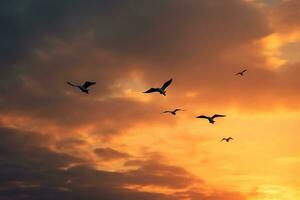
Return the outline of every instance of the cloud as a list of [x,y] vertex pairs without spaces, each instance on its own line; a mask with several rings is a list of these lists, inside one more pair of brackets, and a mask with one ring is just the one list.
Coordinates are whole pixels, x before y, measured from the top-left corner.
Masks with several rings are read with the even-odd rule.
[[125,153],[120,152],[111,148],[98,148],[94,150],[95,154],[100,158],[104,160],[111,160],[127,158],[129,157],[129,155]]
[[[131,185],[148,186],[168,187],[176,189],[183,189],[188,187],[198,181],[184,169],[152,160],[130,162],[127,164],[136,166],[138,168],[122,172],[112,172],[96,169],[91,165],[83,160],[63,153],[53,151],[41,144],[45,138],[39,134],[28,132],[17,131],[12,129],[0,128],[0,134],[1,138],[0,145],[1,152],[0,153],[0,173],[1,177],[0,184],[1,189],[0,194],[1,199],[75,199],[79,198],[90,199],[105,199],[109,200],[120,199],[141,199],[145,200],[164,199],[180,199],[180,195],[175,194],[168,196],[162,193],[148,192],[144,192],[132,189],[126,189],[126,187]],[[212,199],[208,196],[203,199]]]
[[298,27],[299,21],[299,12],[296,11],[299,9],[300,5],[299,1],[295,0],[289,0],[287,1],[282,1],[279,3],[277,5],[272,11],[272,17],[275,28],[282,32],[299,31],[299,25]]
[[[222,57],[236,51],[242,46],[253,42],[269,33],[263,14],[260,10],[248,3],[235,0],[227,0],[223,2],[199,1],[191,0],[186,2],[169,0],[161,2],[131,0],[127,2],[116,0],[110,1],[103,0],[86,2],[80,1],[71,2],[49,1],[42,2],[30,1],[21,4],[16,1],[5,1],[1,2],[3,24],[10,24],[0,36],[1,40],[10,43],[10,51],[1,50],[6,53],[3,59],[0,87],[3,95],[0,99],[2,113],[6,115],[30,116],[35,120],[44,121],[56,126],[76,129],[93,126],[97,123],[96,131],[103,135],[113,127],[115,133],[136,123],[138,118],[140,122],[148,120],[158,123],[154,116],[148,112],[149,104],[131,99],[123,99],[122,90],[116,86],[119,81],[130,81],[132,73],[138,72],[139,84],[144,85],[133,93],[139,93],[153,84],[160,84],[168,77],[175,77],[174,85],[171,89],[173,94],[182,91],[193,92],[202,91],[207,92],[207,101],[203,101],[203,94],[197,100],[206,104],[213,103],[224,104],[216,99],[213,93],[222,85],[220,89],[228,93],[226,101],[231,105],[237,91],[243,91],[242,86],[246,87],[255,92],[251,84],[256,81],[263,84],[267,79],[254,79],[239,86],[231,87],[236,83],[226,78],[222,78],[223,73],[230,74],[237,69],[238,57],[236,63],[228,62]],[[88,80],[97,81],[97,85],[93,88],[89,97],[82,95],[65,84],[65,80],[71,80],[79,83]],[[161,111],[161,103],[151,101],[151,108],[154,113]],[[186,101],[183,95],[176,100],[180,102]],[[261,94],[263,90],[258,90],[256,97]],[[245,98],[246,93],[241,93],[241,98]],[[243,53],[247,55],[249,49]],[[189,82],[185,81],[189,76]],[[117,93],[120,98],[116,98]]]
[[136,170],[128,171],[129,176],[129,180],[131,180],[135,184],[144,185],[165,186],[170,188],[181,189],[187,188],[190,185],[198,181],[201,183],[202,181],[198,180],[182,168],[174,166],[164,164],[154,160],[144,161],[134,160],[136,161],[130,161],[124,164],[127,166],[134,166],[136,165],[140,167]]
[[[15,0],[5,0],[0,2],[0,19],[3,29],[0,34],[0,91],[0,115],[1,125],[16,129],[2,129],[3,139],[0,143],[1,157],[0,170],[3,175],[1,197],[9,199],[75,199],[79,197],[86,199],[176,199],[245,199],[241,194],[219,191],[211,195],[190,189],[193,184],[206,185],[205,181],[192,175],[184,168],[150,158],[145,154],[143,160],[109,146],[122,134],[128,134],[132,128],[148,127],[150,131],[157,126],[172,126],[180,120],[181,115],[166,123],[159,114],[162,110],[179,105],[194,113],[201,104],[202,111],[213,108],[223,110],[234,107],[239,109],[261,111],[283,105],[297,110],[299,97],[295,92],[297,85],[298,64],[275,70],[268,63],[268,56],[262,53],[264,49],[261,41],[275,31],[275,27],[270,27],[268,19],[269,15],[252,3],[238,0],[213,1],[209,0],[169,0],[161,1],[139,0],[117,0],[63,1],[53,0],[20,2]],[[162,83],[172,76],[174,80],[166,97],[140,94],[146,89]],[[66,80],[80,83],[88,79],[97,82],[89,95],[82,94],[73,88],[67,87]],[[125,161],[123,170],[108,171],[100,167],[91,158],[91,154],[103,161]],[[162,192],[144,192],[127,186],[152,187],[175,190],[186,190],[168,195]],[[296,24],[286,12],[290,6],[278,8],[279,23]],[[242,79],[232,76],[243,67],[249,69],[247,75]],[[107,142],[107,148],[97,148],[101,142]]]
[[[187,92],[174,100],[180,103],[187,102],[186,95],[195,94],[191,101],[198,102],[207,106],[216,105],[246,109],[257,109],[272,108],[282,101],[287,107],[297,97],[279,98],[281,91],[287,92],[292,85],[281,81],[286,75],[266,69],[268,59],[258,51],[263,48],[257,42],[272,33],[272,29],[268,26],[267,15],[253,4],[235,0],[228,0],[223,2],[199,1],[171,1],[157,2],[132,0],[126,3],[117,0],[109,1],[102,0],[85,3],[81,1],[71,2],[48,1],[41,3],[34,1],[18,4],[14,1],[3,1],[4,22],[8,23],[13,19],[14,30],[8,28],[3,34],[3,40],[9,41],[6,36],[15,37],[22,41],[12,46],[11,56],[5,56],[4,60],[13,57],[13,64],[3,64],[2,82],[1,87],[4,95],[1,99],[2,109],[23,114],[30,114],[36,117],[49,119],[60,125],[92,124],[94,119],[102,117],[87,115],[96,107],[100,110],[107,109],[115,94],[122,96],[122,91],[116,86],[119,81],[129,82],[133,73],[137,72],[140,80],[139,84],[146,87],[126,87],[137,94],[149,86],[163,82],[166,78],[173,77],[175,81],[170,94],[173,99],[172,93]],[[93,89],[90,96],[105,101],[97,102],[83,97],[63,84],[68,79],[79,83],[88,80],[94,80],[98,83]],[[243,67],[249,68],[249,73],[246,81],[241,82],[230,76]],[[118,99],[122,106],[120,110],[134,107],[138,102]],[[216,96],[221,90],[227,95],[221,100]],[[122,111],[106,119],[114,121]],[[160,106],[151,101],[153,108],[159,111]],[[248,94],[252,94],[255,101],[248,101]],[[37,13],[41,14],[39,19],[30,17]],[[15,28],[21,36],[13,34]],[[279,101],[269,102],[273,97]],[[74,109],[84,105],[85,109]],[[28,28],[24,28],[21,24],[26,24]],[[104,110],[105,114],[113,111]],[[25,54],[20,54],[21,49]],[[23,101],[19,101],[21,95]],[[148,116],[148,120],[154,117]],[[45,9],[44,13],[39,11]]]

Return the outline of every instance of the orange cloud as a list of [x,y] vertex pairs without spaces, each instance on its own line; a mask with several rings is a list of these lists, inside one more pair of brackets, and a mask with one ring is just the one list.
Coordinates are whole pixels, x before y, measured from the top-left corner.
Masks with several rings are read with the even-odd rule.
[[[121,199],[157,200],[179,199],[258,200],[275,198],[298,199],[299,182],[293,177],[299,166],[297,152],[299,107],[298,80],[298,62],[291,62],[284,54],[285,45],[299,42],[299,32],[297,22],[297,1],[283,1],[268,7],[271,2],[230,0],[218,1],[205,0],[201,1],[193,0],[140,1],[103,0],[74,3],[54,1],[17,3],[13,1],[0,3],[2,24],[6,27],[0,35],[1,47],[0,88],[1,160],[0,167],[2,191],[0,197],[18,199],[17,194],[26,195],[33,199],[73,199],[79,196],[89,199]],[[142,93],[148,88],[160,84],[170,78],[174,78],[166,97]],[[88,96],[65,84],[68,80],[80,83],[86,80],[92,80],[97,82]],[[194,117],[200,114],[211,114],[215,113],[226,114],[226,118],[213,125]],[[175,116],[161,114],[162,111],[178,107],[187,110]],[[233,143],[220,143],[220,137],[233,136]],[[234,76],[236,72],[244,68],[249,69],[244,77]]]

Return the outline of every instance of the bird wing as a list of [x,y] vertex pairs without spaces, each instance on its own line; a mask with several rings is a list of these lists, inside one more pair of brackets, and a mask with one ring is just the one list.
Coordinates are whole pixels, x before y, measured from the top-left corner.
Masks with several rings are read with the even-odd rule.
[[170,80],[166,82],[162,85],[161,89],[165,90],[172,82],[172,77]]
[[199,115],[201,116],[197,116],[196,118],[201,118],[208,119],[210,118],[204,115]]
[[226,138],[222,138],[220,142],[224,141],[225,139],[226,141]]
[[145,93],[159,92],[160,91],[156,88],[150,88],[150,89],[144,92]]
[[184,111],[181,109],[175,109],[174,112],[180,111]]
[[233,140],[233,138],[231,137],[227,138],[230,140],[230,139]]
[[248,70],[246,69],[242,71],[235,74],[236,75],[241,75],[241,76]]
[[171,111],[163,111],[165,112],[161,112],[164,113],[171,113]]
[[82,86],[85,88],[87,88],[91,86],[92,85],[96,84],[96,82],[92,82],[86,81]]
[[226,115],[222,115],[216,114],[212,116],[213,119],[219,117],[226,117]]
[[72,83],[68,81],[66,83],[71,86],[76,87],[78,86],[76,85],[75,85]]

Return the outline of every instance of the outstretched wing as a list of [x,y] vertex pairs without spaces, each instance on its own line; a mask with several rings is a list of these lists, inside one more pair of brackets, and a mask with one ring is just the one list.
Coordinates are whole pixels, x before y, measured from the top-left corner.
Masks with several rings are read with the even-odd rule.
[[165,112],[161,112],[164,113],[171,113],[171,111],[163,111]]
[[185,111],[187,110],[181,109],[175,109],[174,112],[181,111]]
[[196,117],[197,118],[209,119],[210,118],[204,115],[201,115]]
[[226,117],[226,115],[222,115],[216,114],[212,116],[212,119],[219,117]]
[[89,87],[95,84],[96,84],[96,82],[92,82],[86,81],[82,86],[87,89]]
[[226,138],[222,138],[220,142],[224,141],[225,139],[226,141]]
[[244,70],[235,74],[236,75],[241,75],[242,76],[247,70],[248,69],[244,69]]
[[66,83],[71,86],[73,87],[77,87],[77,85],[75,85],[72,83],[68,81]]
[[172,77],[170,80],[166,82],[162,85],[161,89],[165,90],[172,82]]
[[150,88],[150,89],[144,92],[145,93],[149,93],[158,92],[160,91],[156,88]]
[[227,138],[230,140],[230,139],[233,140],[233,138],[231,137]]

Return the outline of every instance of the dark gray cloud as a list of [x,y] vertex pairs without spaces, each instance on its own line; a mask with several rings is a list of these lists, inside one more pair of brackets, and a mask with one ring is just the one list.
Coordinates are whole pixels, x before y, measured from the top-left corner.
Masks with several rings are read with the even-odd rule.
[[94,150],[95,154],[101,159],[106,160],[113,160],[125,158],[127,158],[130,156],[126,153],[125,153],[115,150],[111,148],[98,148]]
[[[24,55],[20,52],[26,52],[45,44],[48,38],[54,38],[67,40],[71,37],[78,37],[90,34],[92,38],[96,39],[98,47],[123,54],[128,54],[140,56],[145,55],[152,58],[162,55],[188,55],[195,49],[181,48],[195,42],[210,42],[213,51],[218,46],[226,48],[222,45],[229,44],[233,45],[260,35],[266,30],[257,10],[246,5],[242,2],[237,0],[227,0],[219,2],[188,0],[190,1],[170,0],[159,2],[144,0],[130,0],[125,2],[120,0],[102,0],[98,1],[92,0],[85,2],[81,0],[72,1],[68,0],[63,2],[57,0],[40,2],[36,0],[31,1],[25,1],[21,3],[17,1],[1,1],[2,21],[7,25],[3,34],[3,41],[9,44],[11,51],[3,51],[8,54],[19,55]],[[202,49],[202,53],[209,50],[202,47],[195,47]],[[248,23],[246,29],[244,23]],[[220,40],[219,34],[223,34]],[[154,51],[157,55],[152,55]],[[223,37],[227,37],[225,41]],[[237,15],[241,17],[236,18]]]
[[[154,160],[145,161],[135,160],[131,160],[124,164],[127,166],[136,166],[140,167],[136,170],[128,171],[129,176],[132,181],[141,185],[166,186],[170,188],[180,189],[185,188],[192,184],[196,182],[202,183],[202,181],[193,176],[184,169],[180,167],[165,164],[158,162]],[[144,177],[141,179],[138,177]]]
[[[45,128],[53,126],[61,128],[59,132],[44,134],[0,128],[0,199],[99,199],[108,200],[125,199],[154,200],[181,199],[187,195],[192,199],[226,199],[228,194],[211,196],[192,192],[170,195],[125,189],[127,185],[154,186],[175,189],[186,189],[195,182],[206,184],[182,168],[151,159],[127,162],[126,167],[136,168],[125,172],[112,172],[96,169],[87,161],[68,154],[52,150],[48,147],[52,137],[65,139],[54,144],[60,151],[86,144],[79,139],[62,137],[82,127],[96,126],[94,133],[101,135],[114,135],[141,123],[161,122],[160,117],[153,117],[162,111],[160,101],[151,105],[130,99],[114,96],[117,91],[114,85],[117,81],[130,78],[129,74],[133,71],[141,72],[143,81],[150,85],[171,77],[175,78],[173,91],[191,89],[201,89],[197,85],[209,85],[213,90],[221,86],[227,92],[234,82],[227,83],[220,77],[238,68],[241,61],[257,60],[260,65],[264,60],[251,49],[244,52],[245,56],[250,55],[248,59],[237,58],[229,62],[227,56],[238,52],[239,48],[265,36],[270,32],[262,12],[255,7],[238,0],[213,1],[209,0],[190,0],[186,1],[176,0],[155,1],[145,0],[63,0],[25,0],[21,2],[16,0],[2,0],[0,4],[0,21],[2,26],[0,36],[0,116],[16,116],[30,118],[32,122],[28,126]],[[65,84],[66,80],[81,82],[88,80],[97,81],[97,85],[93,87],[89,96],[82,94]],[[103,158],[125,157],[125,153],[109,149],[98,150]],[[263,83],[269,80],[269,76],[258,79]],[[239,194],[233,194],[241,199]],[[256,82],[256,78],[249,81]]]
[[[126,177],[135,177],[126,173],[108,172],[94,169],[91,166],[85,165],[83,161],[65,154],[52,151],[40,144],[44,138],[38,134],[27,132],[23,132],[10,129],[1,128],[0,133],[2,139],[0,143],[0,170],[1,178],[0,185],[1,189],[0,194],[0,199],[83,199],[97,199],[101,197],[101,199],[117,199],[121,198],[130,199],[165,199],[164,195],[139,192],[123,189],[122,186],[129,183]],[[78,166],[66,169],[70,164],[79,164]],[[131,182],[137,182],[133,178]]]
[[[188,187],[196,181],[201,181],[195,178],[182,168],[162,163],[154,160],[142,161],[131,161],[126,165],[136,165],[137,169],[124,172],[112,172],[96,169],[89,164],[82,160],[66,154],[53,151],[47,148],[43,143],[46,137],[36,133],[19,131],[12,129],[0,128],[0,135],[1,139],[0,144],[0,199],[91,199],[91,200],[100,198],[105,200],[130,199],[153,200],[181,199],[181,195],[177,194],[171,195],[166,195],[158,193],[142,192],[130,189],[125,189],[125,186],[133,185],[144,186],[155,186],[184,189]],[[214,199],[204,195],[200,195],[205,199]],[[218,198],[222,197],[218,195]]]
[[[223,84],[216,73],[221,74],[230,73],[236,65],[223,64],[222,57],[234,49],[264,36],[269,33],[263,14],[255,7],[238,0],[228,0],[220,2],[188,0],[190,1],[170,0],[163,1],[135,0],[123,1],[119,0],[81,1],[41,1],[34,0],[21,2],[15,1],[1,1],[0,19],[6,26],[0,36],[0,40],[7,45],[0,46],[2,59],[0,78],[0,87],[2,94],[0,98],[0,111],[4,113],[30,116],[39,120],[45,120],[61,126],[69,126],[79,127],[84,124],[99,122],[100,129],[105,130],[121,126],[125,127],[140,121],[156,119],[147,110],[147,105],[133,101],[121,99],[103,99],[116,91],[112,84],[121,79],[129,79],[129,72],[136,70],[141,71],[144,75],[144,81],[150,85],[174,76],[177,90],[198,89],[198,85],[207,85],[214,90],[220,83],[229,91],[233,82]],[[92,99],[82,95],[65,84],[66,80],[81,82],[88,80],[98,81],[96,85],[91,92]],[[161,108],[156,104],[152,104],[153,113],[159,112]],[[114,122],[109,127],[105,127],[104,121]],[[208,80],[210,74],[216,77]],[[189,84],[185,81],[189,76]],[[72,91],[71,95],[65,92]],[[202,74],[201,80],[198,74]]]
[[272,11],[272,19],[274,24],[274,28],[284,33],[284,32],[297,31],[299,30],[299,19],[300,15],[298,11],[300,7],[300,2],[296,0],[290,0],[288,1],[282,1],[276,5]]

